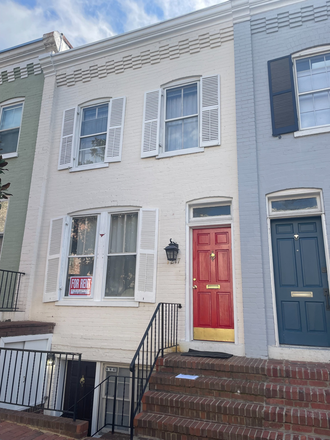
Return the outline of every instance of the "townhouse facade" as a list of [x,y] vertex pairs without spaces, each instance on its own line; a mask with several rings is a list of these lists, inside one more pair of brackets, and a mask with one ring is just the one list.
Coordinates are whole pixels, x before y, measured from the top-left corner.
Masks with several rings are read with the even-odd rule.
[[234,25],[236,80],[237,135],[243,292],[245,345],[246,355],[250,357],[264,357],[296,360],[327,361],[330,343],[330,315],[328,282],[329,262],[329,181],[327,177],[330,114],[329,87],[330,33],[328,3],[320,1],[313,2],[306,1],[290,4],[285,2],[249,17],[247,11],[241,11],[241,22]]

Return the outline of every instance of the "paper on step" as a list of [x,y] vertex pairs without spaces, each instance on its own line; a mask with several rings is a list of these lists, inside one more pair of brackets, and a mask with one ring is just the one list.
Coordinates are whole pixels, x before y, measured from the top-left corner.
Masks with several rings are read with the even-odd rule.
[[187,379],[194,380],[196,379],[200,376],[181,374],[180,374],[175,377],[177,378],[183,379]]

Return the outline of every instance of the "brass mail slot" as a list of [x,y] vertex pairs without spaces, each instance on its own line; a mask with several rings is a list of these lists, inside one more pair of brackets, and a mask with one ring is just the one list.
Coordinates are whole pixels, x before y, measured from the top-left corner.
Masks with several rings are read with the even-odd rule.
[[206,287],[208,289],[220,289],[220,284],[207,284]]
[[313,297],[313,292],[296,291],[291,291],[291,297]]

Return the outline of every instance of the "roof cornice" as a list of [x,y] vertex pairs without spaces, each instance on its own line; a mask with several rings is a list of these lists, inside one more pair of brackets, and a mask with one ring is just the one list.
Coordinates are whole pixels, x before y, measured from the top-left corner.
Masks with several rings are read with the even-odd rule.
[[245,21],[250,20],[253,15],[265,12],[295,3],[301,3],[303,0],[229,0],[207,8],[143,28],[112,37],[96,42],[84,45],[66,52],[41,55],[39,58],[45,76],[53,75],[60,69],[72,68],[80,64],[85,63],[116,54],[126,50],[132,50],[136,47],[141,47],[161,39],[169,38],[174,35],[183,35],[197,28],[209,27],[213,25],[228,26]]

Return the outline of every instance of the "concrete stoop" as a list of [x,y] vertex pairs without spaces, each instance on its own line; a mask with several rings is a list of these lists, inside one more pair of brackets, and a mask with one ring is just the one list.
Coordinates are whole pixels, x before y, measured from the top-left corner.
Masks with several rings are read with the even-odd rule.
[[[330,364],[251,359],[240,357],[233,357],[228,360],[191,357],[184,357],[178,354],[171,354],[158,361],[157,371],[151,377],[149,390],[143,397],[143,412],[135,417],[135,435],[140,439],[190,440],[209,439],[232,440],[330,440]],[[177,378],[178,373],[199,376],[194,380]]]

